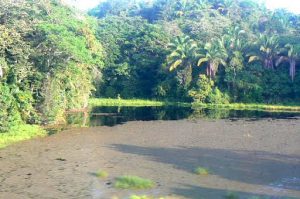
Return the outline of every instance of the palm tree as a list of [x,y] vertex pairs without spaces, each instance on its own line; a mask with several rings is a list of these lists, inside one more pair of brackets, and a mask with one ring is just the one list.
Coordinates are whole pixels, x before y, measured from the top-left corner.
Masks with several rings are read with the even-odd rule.
[[[234,11],[237,11],[235,10],[234,9],[236,5],[236,1],[234,0],[224,0],[220,2],[216,5],[215,6],[218,11],[222,14],[225,15],[229,15],[230,17],[233,13],[234,15]],[[236,12],[235,14],[237,14]],[[230,12],[231,11],[233,12]]]
[[266,69],[274,69],[274,60],[278,53],[278,49],[279,47],[278,42],[278,38],[277,36],[273,36],[269,37],[266,35],[264,35],[260,34],[259,41],[256,43],[260,45],[259,53],[255,52],[254,55],[251,55],[248,62],[250,63],[254,61],[261,61]]
[[190,77],[192,72],[192,65],[198,55],[196,53],[197,45],[190,37],[186,36],[184,37],[176,37],[176,39],[171,43],[168,46],[171,52],[169,56],[167,58],[167,62],[169,66],[169,70],[172,71],[178,68],[178,67],[182,67],[185,73],[183,79],[183,84],[186,85],[188,77]]
[[214,78],[219,66],[220,65],[227,66],[226,61],[228,57],[227,51],[226,50],[224,46],[223,40],[217,39],[219,40],[212,40],[212,42],[210,42],[206,43],[203,50],[205,52],[199,55],[200,58],[197,65],[200,66],[204,63],[208,63],[206,70],[207,76],[211,77],[209,78]]
[[293,82],[295,77],[296,71],[296,60],[299,58],[300,54],[300,49],[295,47],[295,46],[290,44],[286,44],[285,47],[287,51],[287,56],[282,56],[277,60],[276,65],[277,66],[284,61],[286,61],[288,62],[290,66],[289,73],[291,77],[291,78]]
[[245,47],[245,37],[244,37],[246,32],[239,27],[238,26],[228,30],[227,35],[226,33],[223,37],[223,41],[228,52],[229,61],[229,65],[232,67],[234,71],[234,75],[236,74],[236,70],[242,68],[244,63],[244,52],[243,54]]

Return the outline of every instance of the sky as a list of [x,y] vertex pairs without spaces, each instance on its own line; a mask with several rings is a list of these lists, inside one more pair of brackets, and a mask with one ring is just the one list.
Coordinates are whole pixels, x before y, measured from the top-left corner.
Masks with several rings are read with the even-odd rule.
[[[272,9],[281,8],[285,8],[290,11],[295,13],[300,14],[300,0],[262,0],[265,1],[268,8]],[[105,1],[103,0],[66,0],[64,1],[76,7],[81,10],[87,10],[96,6],[102,1]]]

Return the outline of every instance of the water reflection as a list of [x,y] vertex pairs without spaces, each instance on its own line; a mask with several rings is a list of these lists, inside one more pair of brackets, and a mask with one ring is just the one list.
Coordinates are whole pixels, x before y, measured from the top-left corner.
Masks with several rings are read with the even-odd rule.
[[76,126],[112,126],[124,123],[128,121],[140,121],[163,120],[197,119],[229,119],[233,121],[242,118],[249,120],[257,120],[265,118],[276,119],[297,119],[300,117],[300,113],[278,112],[270,112],[247,110],[239,110],[217,109],[213,109],[199,108],[195,109],[188,107],[164,106],[166,107],[95,107],[89,112],[83,112],[71,113],[67,114],[67,121],[69,125]]

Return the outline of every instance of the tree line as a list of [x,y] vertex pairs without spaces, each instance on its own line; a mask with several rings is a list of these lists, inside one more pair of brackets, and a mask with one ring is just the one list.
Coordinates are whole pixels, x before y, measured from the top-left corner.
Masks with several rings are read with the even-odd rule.
[[12,126],[22,123],[36,123],[64,121],[64,110],[86,107],[90,96],[96,97],[165,99],[190,102],[219,103],[241,102],[250,103],[298,103],[300,96],[300,75],[298,71],[300,52],[300,16],[281,9],[270,11],[263,5],[254,0],[155,0],[151,1],[121,0],[112,0],[103,2],[85,14],[69,7],[59,0],[23,0],[19,1],[1,0],[0,6],[0,132],[6,132]]
[[106,52],[105,65],[103,72],[103,82],[99,85],[98,96],[114,97],[118,94],[125,98],[139,97],[169,99],[213,103],[236,102],[267,103],[298,102],[300,96],[299,87],[300,82],[296,67],[299,63],[300,46],[299,41],[299,16],[282,9],[272,11],[267,9],[264,4],[260,4],[253,0],[166,0],[144,1],[126,0],[116,1],[105,1],[88,13],[99,19],[98,39],[102,41]]

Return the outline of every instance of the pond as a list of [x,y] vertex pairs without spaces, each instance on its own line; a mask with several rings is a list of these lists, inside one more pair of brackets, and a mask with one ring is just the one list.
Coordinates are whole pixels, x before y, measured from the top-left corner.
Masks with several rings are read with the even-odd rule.
[[218,109],[198,108],[194,109],[190,107],[164,106],[159,107],[95,107],[88,113],[79,112],[75,113],[71,113],[67,115],[67,120],[68,124],[72,125],[83,126],[114,126],[119,124],[123,124],[129,121],[142,121],[165,120],[197,119],[224,119],[235,120],[243,118],[249,120],[257,120],[266,118],[273,119],[296,119],[300,118],[300,112],[273,112],[250,110],[240,110]]

